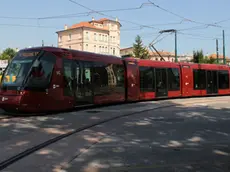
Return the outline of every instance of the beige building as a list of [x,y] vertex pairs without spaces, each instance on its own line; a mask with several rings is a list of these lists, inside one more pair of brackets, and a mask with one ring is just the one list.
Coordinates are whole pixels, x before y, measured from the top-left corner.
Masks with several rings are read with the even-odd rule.
[[[210,58],[217,59],[217,54],[213,53],[215,54],[208,55],[209,60]],[[223,55],[220,55],[219,53],[219,63],[223,63],[224,59]],[[226,64],[230,65],[230,58],[226,56]]]
[[115,21],[104,18],[99,20],[94,20],[94,18],[93,17],[92,21],[86,22],[81,22],[70,27],[69,28],[66,24],[64,30],[60,31],[57,32],[58,36],[58,47],[62,48],[66,48],[78,50],[91,52],[103,54],[109,54],[117,56],[120,56],[120,29],[121,25],[118,21],[118,20]]
[[[150,54],[149,58],[152,60],[159,61],[161,61],[161,56],[160,58],[159,53],[162,57],[163,57],[164,61],[168,61],[173,62],[175,61],[175,54],[170,52],[168,52],[161,50],[163,51],[159,51],[158,50],[159,54],[157,53],[149,50],[149,56]],[[181,62],[190,62],[193,58],[193,56],[191,55],[178,55],[178,61]],[[133,47],[127,47],[129,48],[125,48],[121,49],[121,53],[120,51],[121,56],[125,56],[128,55],[133,54]]]

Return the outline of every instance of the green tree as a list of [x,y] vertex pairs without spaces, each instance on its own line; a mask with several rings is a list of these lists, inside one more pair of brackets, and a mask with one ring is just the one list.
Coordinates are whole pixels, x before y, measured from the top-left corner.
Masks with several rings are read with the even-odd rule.
[[9,60],[9,61],[16,55],[16,51],[15,50],[11,48],[7,48],[7,50],[6,48],[0,56],[0,59],[3,60]]
[[216,58],[215,60],[213,57],[210,57],[207,62],[207,63],[212,64],[217,64]]
[[203,50],[198,50],[200,51],[193,51],[193,60],[191,60],[195,63],[204,63],[205,61],[204,55],[203,54]]
[[146,47],[143,46],[142,40],[140,36],[138,34],[135,40],[135,43],[133,45],[133,51],[134,55],[136,58],[145,59],[149,59],[149,53]]

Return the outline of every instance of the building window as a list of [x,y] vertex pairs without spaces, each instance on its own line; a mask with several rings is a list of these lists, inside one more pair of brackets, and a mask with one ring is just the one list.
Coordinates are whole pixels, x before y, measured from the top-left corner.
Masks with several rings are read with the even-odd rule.
[[115,42],[115,35],[113,38],[113,42]]
[[102,46],[102,53],[104,53],[104,46]]
[[94,45],[94,51],[96,54],[97,50],[96,45]]
[[94,41],[97,41],[97,35],[98,34],[94,33]]
[[177,68],[168,68],[168,90],[171,91],[176,91],[180,90],[180,78],[179,69]]
[[113,48],[113,55],[115,55],[116,51],[115,53],[115,48]]
[[152,92],[156,89],[154,89],[155,85],[154,81],[155,79],[154,72],[153,68],[147,67],[139,67],[140,77],[140,91],[143,92]]
[[68,40],[71,41],[71,34],[69,34]]
[[112,36],[110,36],[110,42],[112,42]]
[[107,39],[107,35],[105,35],[105,42],[109,41]]
[[101,46],[99,46],[99,53],[101,53]]
[[228,70],[223,70],[218,72],[219,82],[219,89],[229,89],[229,74]]
[[86,48],[84,49],[88,50],[88,44],[86,44]]
[[69,46],[69,49],[71,49],[71,46]]
[[103,34],[102,37],[102,41],[106,41],[103,39],[105,39]]
[[59,42],[62,42],[62,36],[59,36]]
[[206,74],[205,70],[195,69],[193,71],[193,75],[194,89],[197,90],[202,90],[206,89]]
[[99,34],[99,41],[101,41],[101,34]]
[[105,49],[105,53],[108,53],[108,50],[106,46]]
[[86,39],[89,40],[89,34],[90,33],[86,32]]

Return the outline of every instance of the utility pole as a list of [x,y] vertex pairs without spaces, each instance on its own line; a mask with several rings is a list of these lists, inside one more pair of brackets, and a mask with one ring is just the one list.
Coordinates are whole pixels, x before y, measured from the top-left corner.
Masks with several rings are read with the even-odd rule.
[[223,63],[226,64],[226,60],[225,51],[225,33],[223,29]]
[[177,51],[177,31],[175,29],[175,62],[178,62]]
[[216,49],[217,59],[217,63],[219,63],[219,52],[218,43],[218,39],[216,39]]
[[175,34],[175,62],[178,62],[177,51],[177,30],[173,29],[169,29],[171,30],[163,30],[158,33],[174,32]]

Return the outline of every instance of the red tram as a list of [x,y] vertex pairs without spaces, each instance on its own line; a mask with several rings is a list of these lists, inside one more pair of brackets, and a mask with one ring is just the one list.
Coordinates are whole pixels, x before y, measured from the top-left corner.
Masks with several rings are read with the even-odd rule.
[[[65,49],[50,47],[39,47],[35,48],[25,49],[18,52],[5,71],[2,77],[0,88],[0,107],[6,111],[27,112],[38,112],[57,111],[71,109],[76,107],[119,102],[128,102],[161,98],[184,97],[215,95],[226,95],[230,94],[229,79],[229,67],[224,65],[198,64],[177,63],[135,59],[131,58],[122,59],[117,57]],[[6,76],[14,76],[16,80],[6,80]]]

